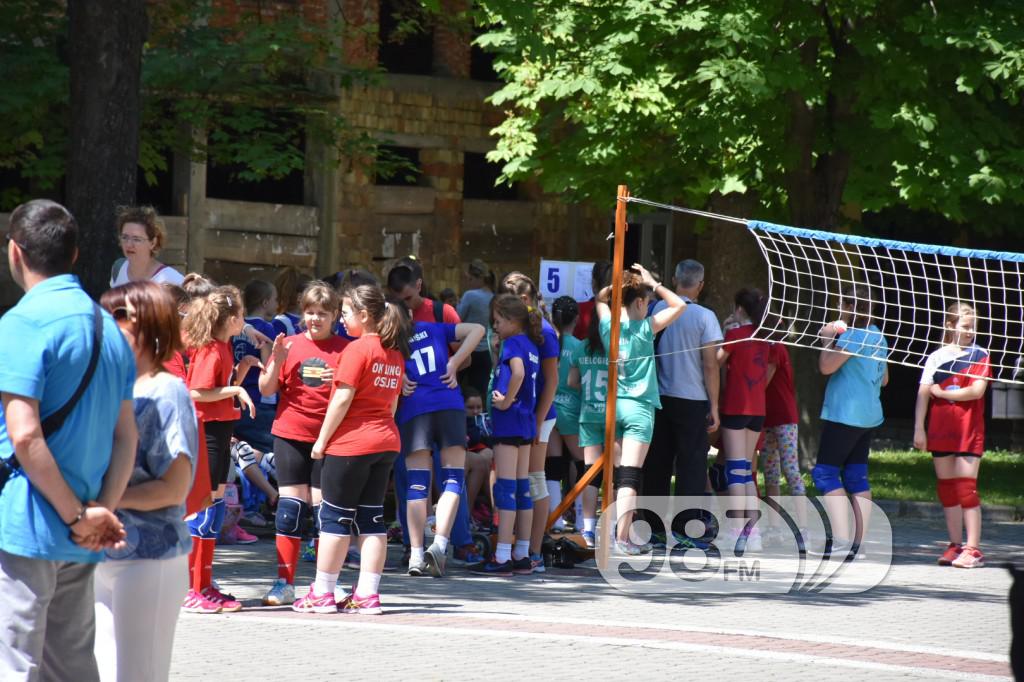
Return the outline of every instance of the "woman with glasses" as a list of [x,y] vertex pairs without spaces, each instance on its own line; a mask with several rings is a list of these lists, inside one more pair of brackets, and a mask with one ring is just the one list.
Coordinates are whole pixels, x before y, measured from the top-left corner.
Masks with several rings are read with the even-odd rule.
[[117,227],[120,243],[124,257],[117,260],[112,267],[110,285],[114,287],[133,281],[153,281],[159,283],[168,283],[181,286],[184,275],[154,258],[164,245],[166,237],[163,222],[152,207],[123,207],[118,210]]

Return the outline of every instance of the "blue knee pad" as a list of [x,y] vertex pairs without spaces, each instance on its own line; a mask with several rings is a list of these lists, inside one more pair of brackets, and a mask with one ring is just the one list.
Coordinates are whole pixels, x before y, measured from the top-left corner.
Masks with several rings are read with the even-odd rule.
[[324,500],[320,506],[319,517],[321,534],[347,537],[352,535],[353,525],[356,515],[356,509],[338,507]]
[[751,473],[751,463],[745,460],[725,460],[726,481],[728,486],[739,485],[744,485],[753,480]]
[[223,526],[226,510],[226,504],[222,498],[215,501],[213,505],[209,508],[213,511],[213,527],[214,537],[218,537]]
[[296,538],[301,538],[301,524],[309,510],[309,505],[300,499],[292,497],[280,497],[275,516],[275,528],[278,535]]
[[312,529],[312,536],[315,538],[319,538],[320,532],[320,503],[311,507],[312,513],[313,528]]
[[197,512],[194,518],[188,521],[189,532],[192,537],[203,539],[216,539],[218,535],[214,530],[215,511],[212,505],[198,512]]
[[868,472],[868,467],[866,463],[856,463],[843,466],[842,475],[843,486],[848,493],[862,493],[870,490],[867,472]]
[[361,536],[382,535],[386,535],[386,526],[384,522],[384,514],[382,505],[359,505],[356,514],[356,525]]
[[822,464],[816,464],[813,468],[811,474],[816,487],[823,494],[824,494],[843,487],[840,477],[840,468],[834,465]]
[[446,467],[442,469],[442,482],[443,492],[448,493],[453,493],[457,495],[461,495],[464,488],[465,476],[465,472],[463,468]]
[[508,479],[498,478],[495,483],[493,490],[495,505],[499,511],[516,511],[516,479]]
[[516,479],[516,511],[533,509],[533,501],[530,492],[530,482],[528,478],[523,479]]
[[428,499],[430,484],[431,470],[427,469],[408,469],[407,474],[408,485],[407,488],[407,500],[410,501],[424,500]]

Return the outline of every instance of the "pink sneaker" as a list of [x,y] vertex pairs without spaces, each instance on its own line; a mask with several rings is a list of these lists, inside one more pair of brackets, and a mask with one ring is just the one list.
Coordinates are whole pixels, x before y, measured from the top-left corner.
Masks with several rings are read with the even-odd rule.
[[983,554],[977,548],[964,546],[958,557],[952,561],[952,566],[959,568],[963,568],[967,569],[984,567],[985,563]]
[[183,602],[182,608],[185,612],[203,614],[214,614],[223,612],[220,604],[209,599],[203,594],[190,589]]
[[221,611],[227,613],[242,611],[242,604],[230,596],[222,593],[216,588],[211,586],[204,589],[202,593],[205,598],[221,607]]
[[938,559],[938,565],[943,566],[951,566],[955,560],[962,552],[962,545],[953,543],[949,543],[942,555]]
[[301,613],[311,613],[330,614],[338,612],[338,606],[333,593],[318,595],[314,593],[313,585],[310,585],[308,593],[303,597],[296,600],[292,606],[293,611]]
[[353,591],[338,608],[343,613],[349,614],[372,615],[383,615],[379,594],[375,594],[364,597],[358,596]]
[[257,543],[259,538],[249,533],[240,526],[236,525],[228,529],[223,530],[219,539],[219,544],[228,545],[245,545]]

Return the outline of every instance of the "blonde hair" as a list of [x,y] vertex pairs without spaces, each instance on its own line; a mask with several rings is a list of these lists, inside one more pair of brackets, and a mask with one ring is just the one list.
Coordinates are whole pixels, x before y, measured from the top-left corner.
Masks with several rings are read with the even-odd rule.
[[133,223],[142,225],[145,229],[147,236],[153,243],[152,251],[154,255],[162,249],[165,243],[166,233],[163,221],[152,206],[123,206],[117,208],[116,225],[119,238],[125,224]]
[[942,344],[947,345],[952,343],[958,333],[955,328],[962,317],[976,317],[976,310],[970,305],[961,301],[957,301],[948,306],[945,312],[945,318]]
[[196,298],[190,303],[188,313],[184,320],[184,327],[191,348],[199,348],[211,342],[223,329],[228,320],[235,315],[244,317],[241,293],[237,287],[228,285],[217,287],[206,296]]

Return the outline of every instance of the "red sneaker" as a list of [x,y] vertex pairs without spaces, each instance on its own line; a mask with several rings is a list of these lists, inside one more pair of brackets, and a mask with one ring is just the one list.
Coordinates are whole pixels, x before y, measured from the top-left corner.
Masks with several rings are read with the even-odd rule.
[[963,550],[962,545],[950,542],[946,549],[938,559],[938,565],[943,566],[949,566],[953,564],[954,560],[956,560]]

